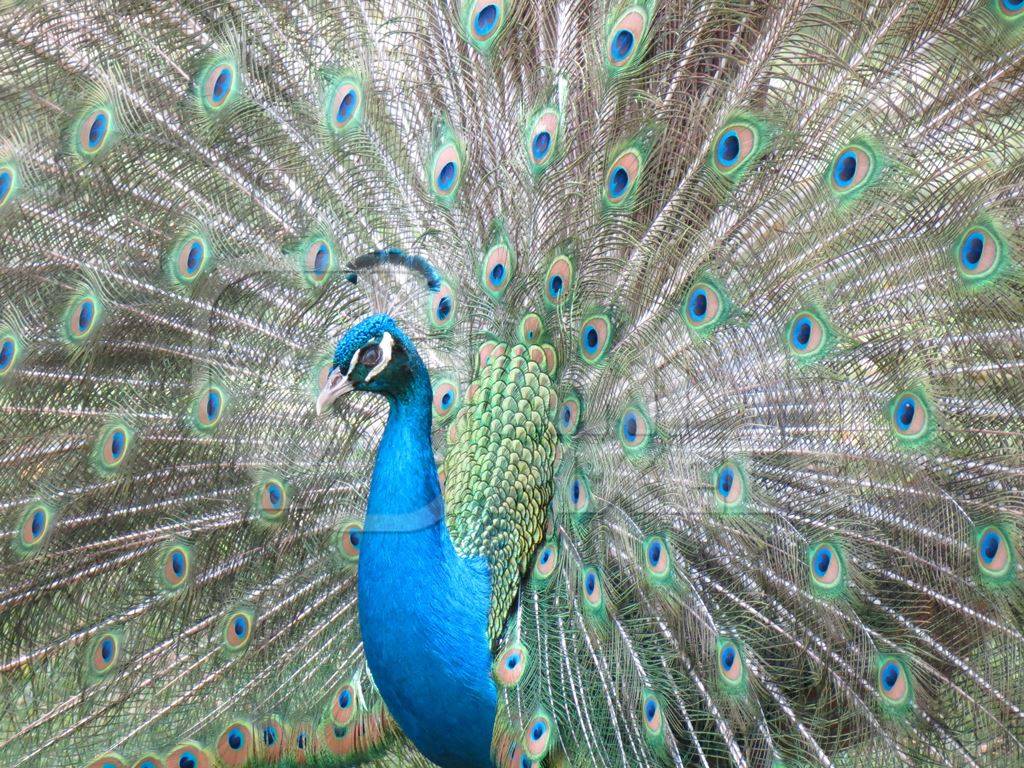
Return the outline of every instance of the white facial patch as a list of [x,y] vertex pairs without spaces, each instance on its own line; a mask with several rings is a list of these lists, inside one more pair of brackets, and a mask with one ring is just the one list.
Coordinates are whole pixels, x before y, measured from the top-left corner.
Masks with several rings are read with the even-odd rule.
[[[382,371],[387,367],[391,360],[394,341],[392,335],[388,332],[384,332],[379,344],[382,354],[380,362],[369,371],[366,376],[364,381],[369,382]],[[351,373],[351,369],[358,357],[354,356],[353,361],[350,365],[349,373]]]

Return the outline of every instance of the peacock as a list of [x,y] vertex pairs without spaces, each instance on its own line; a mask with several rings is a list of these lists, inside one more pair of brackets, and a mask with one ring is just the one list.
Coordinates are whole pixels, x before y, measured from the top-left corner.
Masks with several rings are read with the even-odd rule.
[[172,0],[6,0],[0,12],[0,764],[6,768],[427,768],[1014,768],[1024,755],[1024,0]]

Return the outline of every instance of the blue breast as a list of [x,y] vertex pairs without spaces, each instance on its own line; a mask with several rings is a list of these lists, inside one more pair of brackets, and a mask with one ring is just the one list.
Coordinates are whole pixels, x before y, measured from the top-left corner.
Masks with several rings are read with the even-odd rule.
[[424,406],[392,403],[391,414],[380,444],[371,486],[358,569],[359,620],[365,652],[373,677],[394,719],[422,753],[443,768],[490,768],[490,741],[496,712],[497,692],[490,673],[492,659],[487,627],[491,588],[488,564],[484,558],[462,559],[455,552],[443,519],[443,506],[430,441],[429,383]]

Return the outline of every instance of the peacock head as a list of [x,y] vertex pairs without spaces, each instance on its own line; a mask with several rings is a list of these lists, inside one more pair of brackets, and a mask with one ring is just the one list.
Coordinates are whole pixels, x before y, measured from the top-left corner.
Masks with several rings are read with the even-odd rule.
[[366,391],[379,393],[393,400],[401,400],[412,389],[415,379],[427,373],[412,343],[388,314],[377,314],[364,319],[347,331],[337,344],[329,373],[317,399],[316,408],[318,416],[341,396],[353,391]]

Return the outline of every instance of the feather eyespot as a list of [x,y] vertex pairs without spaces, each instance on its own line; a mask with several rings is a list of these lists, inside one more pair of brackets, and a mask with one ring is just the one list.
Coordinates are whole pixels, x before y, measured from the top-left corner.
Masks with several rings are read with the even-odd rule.
[[539,343],[544,334],[544,323],[538,314],[530,312],[526,314],[519,323],[518,332],[518,338],[521,343],[528,346]]
[[331,721],[326,721],[321,728],[321,741],[330,753],[337,756],[345,756],[353,754],[356,748],[355,743],[356,728],[347,726],[339,725]]
[[304,247],[304,273],[308,282],[313,285],[322,285],[332,272],[335,266],[335,256],[333,247],[324,239],[314,239]]
[[890,405],[890,415],[893,427],[898,437],[910,440],[916,440],[922,438],[928,433],[930,425],[930,419],[928,406],[920,396],[912,392],[904,392],[893,400]]
[[728,125],[719,133],[712,149],[713,167],[720,173],[727,176],[732,175],[748,161],[758,148],[759,140],[758,130],[751,124],[739,122]]
[[454,321],[456,312],[456,298],[453,290],[447,282],[442,282],[440,289],[428,297],[429,303],[429,319],[432,326],[437,330],[445,330],[451,327]]
[[640,712],[642,721],[646,730],[648,737],[656,738],[662,735],[664,727],[661,705],[656,695],[649,691],[645,691],[641,698]]
[[588,608],[594,611],[602,609],[604,604],[604,597],[601,577],[597,569],[591,567],[583,568],[581,583],[581,594],[585,604]]
[[332,717],[334,722],[339,725],[345,726],[352,722],[359,710],[359,704],[355,687],[351,684],[346,684],[339,689],[334,697],[332,704]]
[[500,297],[507,287],[513,273],[515,264],[514,256],[508,245],[504,242],[499,242],[491,247],[484,258],[481,278],[484,289],[492,296],[496,298]]
[[226,649],[233,652],[243,651],[252,640],[254,615],[246,610],[238,610],[227,616],[223,631],[223,638]]
[[542,581],[547,580],[554,572],[557,565],[558,557],[558,548],[556,543],[549,541],[542,546],[537,555],[533,571],[536,578]]
[[293,756],[298,764],[305,764],[307,761],[307,757],[315,751],[317,747],[314,730],[309,724],[301,724],[294,727],[294,735],[292,740],[293,746]]
[[13,334],[0,332],[0,377],[2,377],[14,368],[16,362],[20,351],[20,346],[17,339]]
[[826,325],[816,313],[811,311],[802,311],[795,314],[789,323],[786,334],[789,350],[798,360],[807,361],[821,357],[827,350],[830,339],[829,331]]
[[197,84],[197,89],[203,106],[207,112],[215,113],[233,101],[238,89],[238,73],[233,62],[221,61],[205,68],[200,74]]
[[522,747],[526,757],[535,761],[541,760],[549,752],[554,740],[554,720],[544,711],[539,709],[527,724],[524,730],[522,740]]
[[999,528],[995,526],[988,526],[980,531],[977,537],[977,562],[982,574],[989,578],[1002,579],[1013,576],[1014,557],[1012,548],[1006,534]]
[[573,264],[567,256],[560,255],[553,260],[548,269],[545,277],[544,294],[546,303],[552,306],[558,306],[565,302],[570,296],[574,274]]
[[666,540],[661,536],[654,536],[646,540],[643,547],[645,569],[649,578],[656,583],[664,582],[670,576],[672,561],[669,546]]
[[77,144],[79,152],[86,157],[95,156],[104,148],[108,141],[113,123],[112,111],[105,107],[99,107],[90,111],[81,119],[77,132]]
[[998,0],[998,6],[1000,11],[1006,16],[1012,19],[1024,14],[1024,0]]
[[192,236],[183,241],[176,250],[174,262],[175,267],[173,276],[177,282],[185,284],[193,282],[204,270],[208,255],[208,248],[202,237]]
[[850,145],[839,152],[833,161],[829,177],[833,191],[841,195],[846,195],[862,187],[873,177],[875,161],[871,153],[864,147],[857,145]]
[[29,506],[22,515],[18,530],[18,536],[16,540],[18,547],[23,554],[30,554],[38,551],[50,534],[53,523],[53,511],[44,504],[34,504]]
[[707,333],[721,323],[726,317],[729,306],[724,294],[716,285],[709,281],[698,281],[691,286],[684,302],[684,318],[689,327],[699,333]]
[[92,673],[98,675],[102,675],[110,672],[119,660],[121,653],[121,639],[117,634],[110,632],[99,634],[91,643],[89,657],[89,666]]
[[268,479],[260,484],[258,494],[258,504],[260,516],[265,520],[273,522],[281,519],[288,506],[288,494],[286,486],[278,479]]
[[969,285],[978,285],[986,283],[998,274],[1003,264],[1006,245],[995,229],[987,226],[975,226],[968,229],[960,239],[957,251],[959,272],[963,280]]
[[626,200],[635,185],[642,167],[642,161],[640,155],[633,148],[619,154],[611,164],[606,176],[605,192],[608,202],[612,204],[619,204]]
[[595,315],[586,320],[581,328],[580,339],[581,354],[585,362],[592,364],[599,362],[604,356],[608,349],[611,338],[611,323],[608,317],[603,315]]
[[350,521],[342,526],[338,531],[337,536],[337,544],[338,550],[342,558],[347,561],[353,563],[358,561],[363,534],[363,529],[360,523],[354,521]]
[[728,686],[738,686],[744,679],[744,663],[738,646],[732,640],[718,640],[718,667],[721,678]]
[[174,545],[164,550],[161,559],[161,574],[163,583],[168,590],[178,589],[186,583],[190,575],[191,563],[191,556],[188,549],[182,545]]
[[443,203],[450,203],[454,198],[461,184],[463,158],[458,145],[452,140],[440,147],[435,154],[431,169],[430,179],[434,195]]
[[440,378],[434,389],[432,403],[434,415],[438,421],[442,422],[452,415],[459,407],[461,398],[457,382],[446,378]]
[[575,435],[579,427],[582,411],[582,404],[578,396],[574,393],[567,395],[558,405],[556,426],[560,434],[567,436]]
[[66,329],[71,342],[76,343],[84,340],[90,336],[97,326],[101,312],[101,305],[97,298],[91,295],[83,295],[76,298],[71,302],[66,318]]
[[0,208],[3,208],[11,199],[17,186],[17,173],[13,166],[8,165],[0,166]]
[[735,509],[745,501],[745,477],[738,465],[732,462],[726,462],[716,471],[714,479],[714,486],[716,501],[722,507],[730,510]]
[[202,431],[211,430],[217,426],[223,414],[226,399],[223,390],[216,386],[209,386],[199,394],[195,405],[194,414],[196,426]]
[[633,458],[641,456],[650,445],[654,437],[654,429],[650,418],[644,409],[638,406],[633,406],[626,409],[622,414],[619,421],[619,439],[623,449],[628,457]]
[[358,125],[362,116],[363,100],[360,86],[354,79],[343,79],[335,85],[327,102],[326,112],[327,124],[334,133],[343,133],[351,130]]
[[612,26],[606,38],[607,54],[607,62],[611,72],[615,73],[623,70],[635,59],[645,40],[648,17],[646,11],[639,7],[633,7],[621,15]]
[[470,40],[476,47],[483,49],[493,43],[504,24],[505,8],[505,0],[477,0],[468,8],[468,29]]
[[104,430],[101,434],[97,444],[97,451],[101,468],[108,471],[116,469],[124,460],[128,453],[133,434],[124,425],[114,425]]
[[106,754],[89,763],[85,768],[128,768],[126,762],[119,756],[115,754]]
[[497,657],[493,665],[493,676],[500,685],[506,688],[514,687],[520,682],[525,672],[529,658],[528,654],[525,648],[519,645],[509,645]]
[[907,702],[910,694],[910,681],[906,667],[900,660],[894,657],[889,656],[880,658],[878,666],[878,688],[886,703],[892,705],[900,705]]
[[168,756],[167,761],[168,768],[211,768],[213,761],[211,755],[196,742],[185,742],[176,747]]
[[815,586],[826,593],[833,593],[842,588],[843,584],[844,570],[841,554],[835,545],[824,543],[812,547],[809,554],[809,567],[811,580]]
[[587,513],[590,504],[591,494],[588,480],[584,474],[577,472],[569,477],[565,488],[566,498],[571,508],[576,515],[578,519],[583,517]]
[[541,111],[533,120],[529,131],[526,137],[526,152],[531,170],[535,174],[539,174],[554,161],[560,136],[561,122],[560,113],[551,107]]
[[254,757],[255,749],[253,729],[249,723],[238,721],[230,724],[221,732],[216,745],[216,751],[219,764],[229,768],[240,768],[245,765]]
[[138,759],[133,766],[133,768],[165,768],[165,764],[162,759],[155,755],[150,754]]
[[274,718],[264,724],[258,735],[258,754],[266,760],[271,761],[277,760],[283,755],[286,744],[286,728],[283,722],[278,719]]

